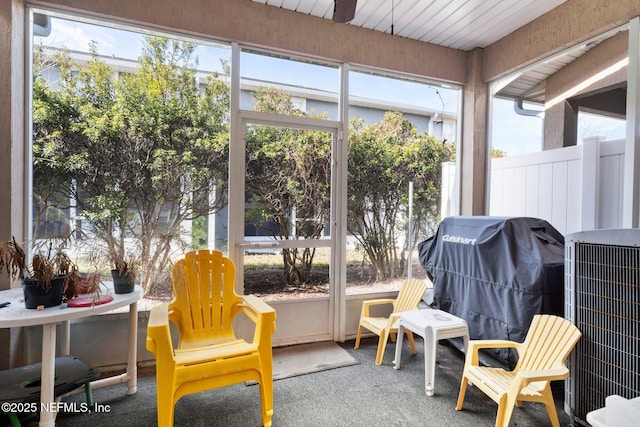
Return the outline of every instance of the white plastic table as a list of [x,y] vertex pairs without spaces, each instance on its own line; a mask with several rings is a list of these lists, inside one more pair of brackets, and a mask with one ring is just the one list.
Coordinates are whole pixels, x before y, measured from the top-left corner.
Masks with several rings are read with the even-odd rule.
[[640,397],[628,399],[618,395],[613,395],[605,397],[605,407],[587,413],[586,420],[592,427],[613,427],[637,425],[637,422],[640,416]]
[[137,302],[142,296],[142,290],[140,286],[136,286],[133,292],[125,294],[115,294],[113,288],[109,286],[109,291],[113,296],[113,301],[91,307],[70,307],[62,309],[61,306],[53,306],[40,311],[25,308],[22,288],[13,288],[8,290],[0,291],[0,303],[11,302],[8,306],[0,308],[0,328],[8,328],[39,325],[43,326],[42,341],[41,404],[39,427],[51,427],[55,426],[54,381],[54,376],[56,352],[56,323],[61,323],[61,339],[62,353],[66,355],[70,353],[70,320],[82,318],[107,312],[119,308],[129,306],[129,343],[128,350],[127,371],[122,374],[98,380],[91,383],[92,388],[97,388],[117,383],[128,382],[128,395],[136,393],[137,389]]
[[400,369],[403,337],[405,328],[422,337],[424,342],[425,372],[425,393],[430,396],[434,395],[435,390],[434,385],[436,354],[438,340],[443,339],[459,337],[463,337],[465,352],[469,341],[468,329],[466,321],[462,319],[444,311],[432,309],[422,309],[401,313],[398,331],[394,364],[395,369]]

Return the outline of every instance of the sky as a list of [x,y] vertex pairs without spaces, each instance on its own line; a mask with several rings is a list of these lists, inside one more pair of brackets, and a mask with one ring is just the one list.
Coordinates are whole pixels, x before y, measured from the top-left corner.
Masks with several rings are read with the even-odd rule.
[[[514,111],[514,101],[496,98],[493,101],[493,111],[494,119],[492,127],[492,135],[494,147],[506,152],[508,156],[534,152],[542,150],[543,121],[542,117],[518,116]],[[624,120],[617,119],[581,112],[578,116],[578,141],[579,145],[584,138],[597,136],[604,137],[608,140],[624,139],[626,135],[626,125]],[[524,108],[542,110],[542,105],[528,105],[524,104]]]
[[[134,60],[140,55],[143,44],[143,34],[136,33],[56,18],[52,18],[51,34],[47,38],[35,37],[33,42],[58,47],[65,47],[71,50],[86,51],[92,41],[97,42],[98,54]],[[407,80],[387,79],[374,75],[356,72],[350,74],[350,93],[355,96],[372,97],[381,100],[425,107],[432,110],[455,114],[458,107],[457,91],[441,87],[415,83]],[[289,84],[338,93],[339,75],[337,68],[299,62],[293,68],[292,63],[278,58],[242,52],[241,58],[242,77]],[[494,98],[491,130],[492,146],[504,152],[509,156],[540,151],[542,146],[543,120],[538,117],[519,116],[514,111],[512,101]],[[625,138],[625,121],[579,113],[578,139],[596,135],[614,139]],[[199,44],[196,50],[200,70],[222,71],[220,59],[230,60],[230,50],[222,46]]]
[[[542,150],[542,138],[543,122],[540,117],[518,116],[514,110],[513,101],[499,98],[493,99],[493,119],[491,129],[493,144],[494,148],[504,151],[508,156],[540,151]],[[527,108],[535,108],[527,106]]]

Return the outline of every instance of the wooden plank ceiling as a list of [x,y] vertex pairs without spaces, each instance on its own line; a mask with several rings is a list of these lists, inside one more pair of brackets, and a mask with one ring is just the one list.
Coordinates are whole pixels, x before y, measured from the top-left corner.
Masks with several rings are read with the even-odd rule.
[[[477,47],[485,47],[532,21],[566,1],[567,0],[357,0],[354,18],[347,25],[353,25],[382,32],[391,33],[392,27],[395,35],[462,50],[471,50]],[[334,0],[252,0],[256,2],[269,5],[331,20],[334,12]]]
[[[350,0],[356,1],[355,16],[347,24],[456,49],[467,51],[488,46],[562,4],[567,0]],[[509,98],[519,98],[527,101],[540,103],[544,102],[544,80],[586,52],[587,48],[573,49],[526,70],[505,83],[496,95]],[[334,12],[334,0],[252,0],[254,2],[332,20]],[[589,48],[593,47],[598,41],[590,43]]]

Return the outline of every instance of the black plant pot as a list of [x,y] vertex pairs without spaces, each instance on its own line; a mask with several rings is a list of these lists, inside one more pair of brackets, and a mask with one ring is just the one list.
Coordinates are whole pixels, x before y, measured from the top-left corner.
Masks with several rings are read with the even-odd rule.
[[35,309],[39,306],[49,307],[61,305],[64,288],[67,278],[66,276],[60,276],[52,279],[50,288],[45,290],[42,286],[40,282],[32,279],[23,279],[22,281],[25,307],[28,309]]
[[114,286],[114,290],[116,294],[121,294],[133,292],[135,284],[135,277],[128,272],[121,272],[116,269],[110,271],[113,279]]

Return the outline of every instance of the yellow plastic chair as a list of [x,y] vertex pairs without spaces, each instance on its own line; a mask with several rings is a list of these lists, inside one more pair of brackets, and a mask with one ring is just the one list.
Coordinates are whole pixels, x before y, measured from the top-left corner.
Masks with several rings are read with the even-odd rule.
[[[359,349],[361,335],[363,327],[379,336],[379,340],[375,364],[380,365],[382,361],[387,342],[390,335],[393,341],[397,332],[401,313],[417,309],[418,305],[427,289],[427,285],[424,281],[416,279],[407,279],[403,283],[396,299],[382,299],[368,300],[363,302],[357,335],[354,349]],[[393,307],[392,312],[389,317],[374,317],[370,316],[370,308],[373,306],[391,304]],[[412,332],[405,328],[406,334],[410,344],[412,352],[415,356],[417,352]]]
[[[259,299],[250,295],[240,296],[234,292],[235,266],[231,260],[218,251],[201,250],[196,252],[190,252],[174,266],[172,273],[173,301],[152,308],[147,331],[147,349],[156,356],[158,426],[173,426],[174,405],[184,395],[247,381],[256,381],[260,388],[263,426],[271,426],[273,409],[272,348],[271,337],[275,329],[276,313],[271,307]],[[242,312],[256,324],[252,342],[236,338],[232,326],[233,317]],[[175,324],[180,334],[179,344],[174,348],[170,332],[169,320]]]
[[[520,343],[503,340],[471,340],[467,349],[465,365],[456,410],[462,410],[466,388],[468,383],[476,386],[498,404],[498,409],[495,427],[508,427],[514,406],[522,407],[522,401],[540,402],[544,404],[553,426],[558,427],[559,422],[549,381],[566,379],[570,373],[564,363],[582,334],[577,327],[564,318],[552,315],[535,315],[524,341]],[[519,359],[514,371],[506,371],[501,368],[479,366],[478,351],[484,348],[515,348]]]

